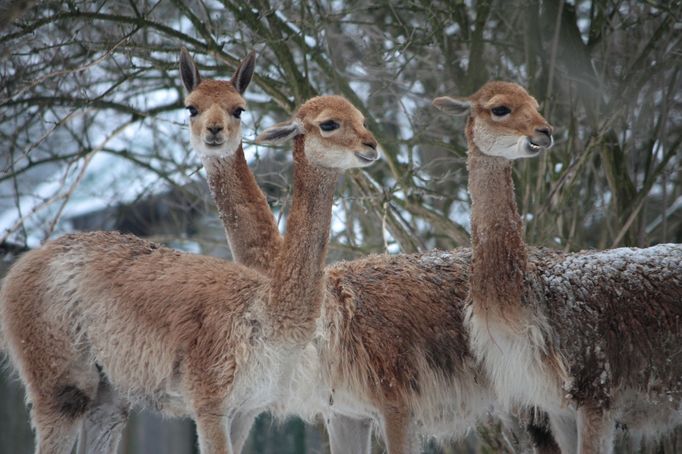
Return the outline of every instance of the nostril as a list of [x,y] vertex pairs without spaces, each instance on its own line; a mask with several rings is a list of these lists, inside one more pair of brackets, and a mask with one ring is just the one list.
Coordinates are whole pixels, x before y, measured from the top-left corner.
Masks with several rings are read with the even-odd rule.
[[219,126],[215,126],[211,127],[206,128],[214,135],[215,135],[223,130],[223,127]]
[[544,127],[540,128],[536,128],[536,132],[542,134],[549,136],[551,136],[552,131],[551,127]]
[[364,145],[373,149],[374,150],[376,150],[377,144],[376,142],[363,142],[363,146]]

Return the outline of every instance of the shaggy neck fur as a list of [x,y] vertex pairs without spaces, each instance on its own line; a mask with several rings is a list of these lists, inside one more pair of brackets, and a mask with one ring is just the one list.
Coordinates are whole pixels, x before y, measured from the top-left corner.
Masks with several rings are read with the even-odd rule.
[[275,221],[265,197],[259,188],[254,176],[248,167],[241,143],[236,152],[228,156],[212,156],[202,158],[207,173],[209,186],[225,229],[230,247],[235,261],[269,275],[282,243]]
[[522,301],[524,277],[527,267],[527,252],[523,236],[523,226],[514,197],[511,161],[503,158],[484,155],[473,142],[473,119],[470,119],[467,127],[469,184],[469,190],[472,202],[472,242],[473,254],[470,281],[470,289],[476,315],[486,317],[493,316],[509,319],[517,313]]
[[311,165],[305,155],[303,134],[294,139],[294,178],[292,207],[287,220],[287,229],[280,253],[275,263],[269,305],[275,336],[287,338],[295,344],[302,345],[310,340],[315,328],[315,321],[319,317],[324,283],[324,265],[331,221],[334,190],[340,173],[336,170]]

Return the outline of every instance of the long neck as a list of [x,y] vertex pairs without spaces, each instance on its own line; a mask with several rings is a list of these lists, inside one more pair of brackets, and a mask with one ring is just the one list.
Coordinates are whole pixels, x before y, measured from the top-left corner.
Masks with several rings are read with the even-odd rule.
[[235,262],[239,263],[269,275],[280,249],[282,242],[275,220],[265,197],[248,166],[244,156],[242,145],[240,144],[238,150],[230,157],[206,157],[203,161],[207,173],[209,186],[225,229],[229,245]]
[[313,335],[316,320],[319,316],[324,286],[324,268],[331,221],[333,197],[336,184],[340,175],[338,171],[310,165],[304,153],[304,136],[296,136],[294,147],[294,178],[292,207],[287,220],[286,232],[280,254],[275,263],[268,307],[274,330],[274,335],[300,345],[308,342]]
[[491,316],[512,320],[521,306],[525,273],[527,268],[527,251],[523,235],[523,224],[515,201],[511,162],[503,158],[484,155],[469,139],[468,167],[469,171],[469,190],[472,201],[472,247],[473,253],[470,277],[470,288],[475,314],[486,317]]

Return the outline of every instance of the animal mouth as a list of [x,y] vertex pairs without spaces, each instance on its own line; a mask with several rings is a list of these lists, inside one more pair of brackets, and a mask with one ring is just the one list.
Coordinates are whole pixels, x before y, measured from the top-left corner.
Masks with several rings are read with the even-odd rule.
[[553,143],[553,138],[550,136],[545,137],[541,136],[539,137],[527,137],[526,144],[526,148],[528,153],[533,155],[545,150],[547,150],[552,147]]
[[213,139],[207,139],[209,140],[204,140],[204,144],[209,147],[219,147],[223,145],[225,141],[221,140]]
[[552,147],[554,141],[552,136],[548,134],[544,135],[532,136],[528,136],[526,142],[526,148],[529,154],[536,154],[542,151],[547,150]]
[[528,150],[532,153],[538,153],[542,150],[546,148],[545,147],[535,143],[531,140],[529,138],[527,145]]
[[371,163],[377,160],[378,158],[378,153],[374,152],[362,153],[364,152],[354,152],[355,155],[361,162],[366,163]]

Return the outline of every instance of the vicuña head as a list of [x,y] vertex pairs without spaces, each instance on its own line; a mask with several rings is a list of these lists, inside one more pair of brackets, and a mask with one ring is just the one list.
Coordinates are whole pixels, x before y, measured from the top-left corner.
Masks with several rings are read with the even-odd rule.
[[187,95],[184,102],[190,117],[190,140],[193,147],[202,157],[217,156],[229,156],[235,153],[241,142],[241,115],[247,104],[242,96],[251,80],[254,71],[256,54],[252,52],[241,62],[230,81],[214,80],[202,80],[198,70],[187,50],[183,46],[180,56],[180,72],[182,81],[187,91]]
[[535,98],[529,95],[525,89],[515,83],[492,81],[487,83],[471,96],[462,98],[444,97],[435,98],[432,105],[445,112],[454,115],[469,115],[466,132],[469,143],[474,145],[485,155],[502,157],[511,160],[538,156],[540,152],[548,149],[553,145],[552,128],[538,112],[539,105]]
[[372,134],[365,126],[365,119],[361,112],[343,97],[337,96],[320,96],[311,99],[304,103],[290,120],[272,126],[261,133],[255,140],[259,143],[279,144],[300,135],[304,137],[303,141],[306,158],[313,164],[328,168],[345,169],[368,166],[380,157],[377,147],[377,142]]

